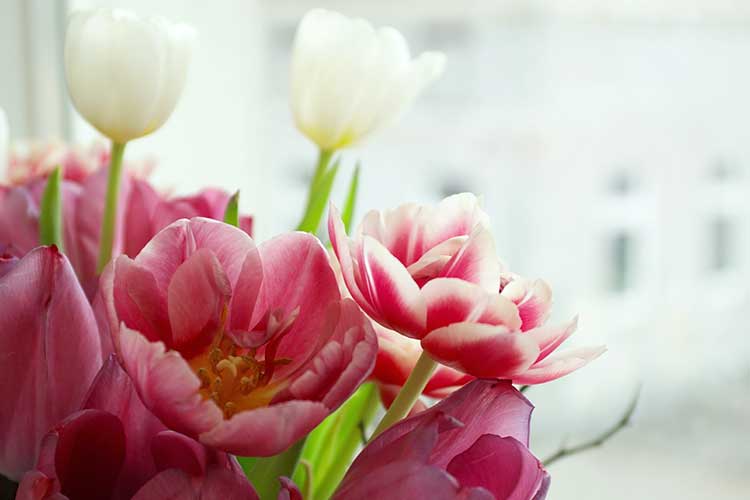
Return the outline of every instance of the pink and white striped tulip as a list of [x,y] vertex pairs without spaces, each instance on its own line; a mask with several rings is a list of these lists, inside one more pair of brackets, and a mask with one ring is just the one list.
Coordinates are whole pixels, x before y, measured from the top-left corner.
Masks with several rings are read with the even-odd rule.
[[[390,211],[368,213],[353,239],[348,239],[338,212],[332,206],[329,218],[329,234],[341,268],[342,277],[352,297],[373,320],[408,337],[419,339],[422,347],[433,359],[446,366],[472,376],[509,379],[522,384],[535,384],[553,380],[579,368],[602,353],[603,347],[575,349],[548,358],[575,330],[576,320],[560,326],[544,326],[551,303],[551,293],[548,285],[541,280],[531,281],[502,271],[488,227],[487,216],[479,207],[476,197],[468,193],[448,197],[435,207],[405,205]],[[381,357],[397,369],[389,370],[392,383],[411,371],[413,354],[403,355],[405,345],[399,344],[400,352],[386,341]],[[444,377],[451,372],[437,372],[436,377]]]
[[144,403],[170,428],[195,438],[207,445],[244,456],[267,456],[277,454],[306,434],[342,403],[370,373],[378,346],[369,321],[351,299],[342,299],[325,249],[314,236],[302,233],[285,233],[257,247],[250,237],[237,228],[208,219],[196,218],[175,222],[160,232],[134,259],[121,255],[104,271],[100,291],[106,304],[117,350]]

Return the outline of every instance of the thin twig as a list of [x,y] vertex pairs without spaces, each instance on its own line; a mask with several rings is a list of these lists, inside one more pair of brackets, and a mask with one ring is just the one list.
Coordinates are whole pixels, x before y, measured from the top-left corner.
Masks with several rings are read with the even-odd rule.
[[639,385],[631,401],[626,410],[619,420],[614,425],[598,436],[593,439],[571,447],[568,447],[563,444],[558,451],[553,454],[542,461],[546,467],[557,461],[565,457],[580,453],[589,449],[603,445],[608,440],[619,432],[629,424],[638,402],[640,395],[640,387]]

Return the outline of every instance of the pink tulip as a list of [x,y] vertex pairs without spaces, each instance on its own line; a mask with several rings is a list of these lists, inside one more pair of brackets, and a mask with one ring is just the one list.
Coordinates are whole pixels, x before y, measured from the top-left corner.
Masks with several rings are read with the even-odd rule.
[[[39,233],[39,206],[46,182],[46,177],[57,164],[63,165],[64,180],[62,184],[63,202],[63,237],[64,249],[88,295],[92,297],[98,283],[98,277],[96,272],[109,157],[108,151],[100,147],[82,151],[56,144],[34,149],[26,156],[15,155],[11,160],[11,173],[15,186],[0,186],[0,245],[8,248],[8,253],[20,257],[38,245]],[[200,216],[222,220],[230,194],[218,189],[206,189],[191,197],[171,198],[157,192],[143,176],[134,171],[135,165],[128,165],[129,174],[123,177],[119,198],[118,221],[113,254],[137,255],[146,243],[162,228],[180,218]],[[240,218],[240,227],[251,235],[252,217],[244,216]],[[150,167],[140,169],[148,171]]]
[[143,406],[129,378],[112,355],[94,381],[82,410],[72,414],[49,432],[42,443],[36,469],[25,474],[20,485],[17,498],[21,500],[64,499],[79,500],[102,498],[117,500],[124,499],[191,498],[228,498],[257,499],[256,495],[236,461],[227,454],[210,450],[189,438],[169,430]]
[[[542,326],[549,313],[551,291],[543,281],[530,281],[501,271],[484,214],[473,195],[463,194],[446,198],[436,207],[402,206],[392,211],[369,213],[358,229],[356,238],[348,240],[338,211],[332,206],[329,221],[329,234],[340,265],[343,279],[353,298],[368,315],[383,326],[420,341],[422,347],[435,361],[469,376],[508,379],[521,384],[536,384],[556,379],[579,368],[602,353],[603,347],[575,349],[547,358],[575,330],[576,322],[554,327]],[[400,384],[413,365],[414,351],[404,343],[385,341],[377,377],[389,384]],[[441,371],[434,376],[449,386],[461,378],[456,373]]]
[[[333,498],[340,500],[411,498],[452,499],[543,500],[549,485],[549,477],[542,465],[528,449],[529,423],[533,406],[507,381],[475,380],[432,408],[400,422],[383,433],[364,449],[353,463]],[[282,482],[282,494],[295,499],[296,487],[287,480]]]
[[256,247],[252,239],[239,229],[206,218],[176,221],[157,235],[134,260],[124,255],[114,260],[102,276],[101,294],[108,310],[116,347],[144,402],[168,427],[191,436],[210,446],[244,456],[267,456],[281,452],[312,429],[351,394],[372,369],[378,344],[369,322],[351,299],[342,299],[324,247],[313,236],[302,233],[287,233]]
[[0,381],[0,452],[0,474],[15,480],[34,466],[41,441],[47,431],[71,413],[79,409],[88,389],[102,362],[99,335],[91,308],[75,276],[68,260],[54,247],[38,247],[14,263],[9,271],[0,278]]

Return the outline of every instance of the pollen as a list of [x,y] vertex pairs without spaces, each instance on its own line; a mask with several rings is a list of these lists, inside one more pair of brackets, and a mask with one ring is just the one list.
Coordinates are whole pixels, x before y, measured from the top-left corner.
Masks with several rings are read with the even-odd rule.
[[277,350],[281,340],[295,322],[299,312],[298,308],[285,316],[277,310],[270,314],[265,324],[269,340],[260,348],[244,348],[238,345],[227,335],[219,332],[205,351],[189,360],[190,365],[200,381],[199,392],[203,398],[213,401],[219,408],[227,420],[242,411],[268,405],[275,395],[286,386],[284,381],[275,380],[274,375],[280,367],[291,363],[292,359],[277,357]]

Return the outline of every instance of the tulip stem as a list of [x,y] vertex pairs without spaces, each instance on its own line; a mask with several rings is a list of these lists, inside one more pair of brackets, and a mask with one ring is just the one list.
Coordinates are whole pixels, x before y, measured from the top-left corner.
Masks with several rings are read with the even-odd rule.
[[424,389],[437,366],[437,364],[424,350],[411,373],[395,399],[378,425],[370,439],[370,443],[380,434],[392,425],[404,418],[411,410]]
[[338,168],[338,162],[329,168],[334,152],[320,149],[318,160],[315,171],[310,183],[305,212],[297,230],[312,233],[314,234],[317,230],[328,200],[330,193]]
[[104,214],[103,215],[100,236],[100,249],[97,268],[97,272],[100,273],[111,259],[116,225],[119,190],[121,175],[123,155],[126,144],[113,141],[112,145]]

